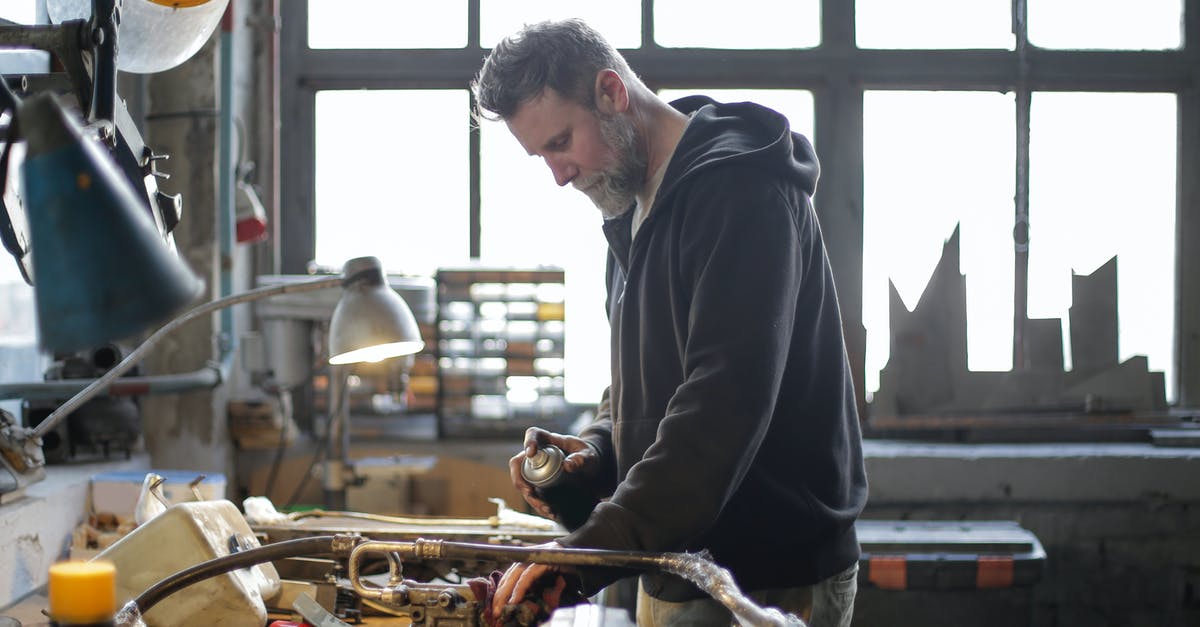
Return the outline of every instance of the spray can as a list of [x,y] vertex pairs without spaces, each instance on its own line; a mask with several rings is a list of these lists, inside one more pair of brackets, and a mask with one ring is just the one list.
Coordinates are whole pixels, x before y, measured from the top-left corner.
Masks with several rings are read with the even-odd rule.
[[565,471],[562,466],[565,456],[562,450],[552,444],[538,448],[532,457],[527,456],[522,464],[521,471],[526,481],[533,485],[538,496],[548,503],[565,528],[572,531],[582,526],[598,502],[578,480],[578,478]]

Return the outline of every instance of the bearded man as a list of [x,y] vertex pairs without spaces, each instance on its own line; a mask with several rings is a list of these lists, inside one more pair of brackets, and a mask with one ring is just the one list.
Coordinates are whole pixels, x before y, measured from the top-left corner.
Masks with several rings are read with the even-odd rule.
[[[514,485],[540,514],[557,514],[520,473],[521,463],[543,445],[555,445],[568,454],[563,464],[580,489],[601,500],[584,522],[555,543],[562,546],[634,551],[707,551],[757,603],[797,614],[814,626],[850,625],[860,550],[853,526],[868,497],[860,431],[833,276],[812,202],[820,169],[812,147],[779,113],[752,103],[723,104],[698,95],[667,103],[646,87],[607,40],[579,19],[531,24],[496,45],[472,85],[481,118],[503,120],[525,150],[546,162],[559,186],[570,184],[590,197],[605,217],[612,378],[594,421],[575,436],[530,428],[522,451],[509,462]],[[730,625],[731,613],[682,578],[650,572],[639,579],[638,625]],[[550,566],[516,563],[503,575],[492,609],[518,602]],[[583,594],[591,594],[612,581],[612,571],[577,569],[575,580]]]

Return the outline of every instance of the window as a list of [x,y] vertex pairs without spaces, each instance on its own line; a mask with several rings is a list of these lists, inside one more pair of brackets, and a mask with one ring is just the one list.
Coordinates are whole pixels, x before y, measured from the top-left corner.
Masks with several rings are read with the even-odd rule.
[[308,45],[315,49],[461,48],[467,44],[466,14],[467,0],[440,0],[436,3],[387,0],[308,0]]
[[1011,95],[988,92],[930,92],[870,91],[864,95],[864,217],[863,320],[867,330],[866,369],[868,394],[879,388],[878,377],[889,355],[889,282],[894,284],[907,309],[914,310],[942,253],[943,243],[959,228],[961,248],[960,270],[967,278],[967,363],[970,370],[1003,371],[1012,368],[1013,262],[1012,228],[1014,181],[1014,100]]
[[1070,49],[1149,50],[1179,49],[1182,41],[1182,0],[1141,0],[1134,2],[1119,0],[1029,0],[1029,39],[1032,44],[1046,48]]
[[[1182,37],[1182,0],[1134,2],[1069,0],[891,1],[748,0],[735,12],[697,12],[692,2],[654,0],[647,25],[645,1],[621,0],[610,3],[488,0],[436,3],[440,16],[415,33],[405,24],[385,43],[337,23],[342,4],[283,3],[285,21],[308,18],[308,40],[295,40],[284,52],[286,117],[315,126],[311,149],[302,132],[285,134],[284,173],[316,180],[312,199],[285,186],[284,208],[301,216],[284,224],[284,264],[317,257],[333,265],[350,253],[330,243],[352,215],[375,216],[377,248],[393,247],[396,266],[408,271],[468,258],[495,265],[555,264],[567,269],[567,399],[591,404],[608,377],[602,281],[604,248],[597,212],[582,195],[554,186],[543,164],[526,156],[501,124],[483,123],[475,134],[465,133],[469,104],[465,90],[491,45],[526,22],[581,16],[623,49],[637,73],[666,99],[701,92],[723,101],[753,100],[777,109],[815,143],[824,169],[815,200],[838,283],[848,337],[869,399],[889,358],[888,281],[894,282],[907,308],[916,305],[947,237],[960,228],[961,270],[966,278],[968,366],[971,371],[1009,371],[1013,364],[1022,297],[1027,318],[1065,318],[1071,273],[1087,273],[1114,254],[1119,256],[1120,355],[1147,355],[1152,370],[1165,372],[1169,399],[1200,396],[1200,373],[1179,372],[1177,364],[1200,355],[1176,338],[1200,332],[1200,317],[1179,314],[1200,288],[1176,280],[1177,268],[1200,262],[1176,240],[1200,227],[1190,223],[1195,184],[1175,173],[1195,171],[1200,147],[1180,139],[1198,113],[1178,98],[1193,82]],[[365,158],[361,145],[394,147],[387,158]],[[1064,365],[1070,370],[1069,322],[1063,322]],[[379,194],[360,193],[349,181],[372,181]],[[1020,211],[1028,214],[1028,245],[1017,226]],[[382,3],[374,10],[404,12],[409,3]],[[304,232],[304,212],[315,212],[313,233]]]
[[656,0],[654,4],[655,26],[655,42],[661,46],[683,48],[744,49],[793,48],[811,48],[820,44],[820,16],[818,0],[744,0],[738,3],[737,10],[707,11],[697,9],[696,3],[686,0]]
[[863,48],[888,49],[1014,49],[1015,41],[1011,27],[1011,0],[974,0],[967,2],[956,0],[920,0],[901,2],[889,0],[856,0],[856,16],[857,45]]
[[[1032,318],[1062,318],[1065,337],[1070,337],[1071,274],[1090,274],[1113,256],[1117,256],[1118,358],[1124,360],[1135,355],[1146,355],[1151,369],[1166,373],[1167,398],[1175,398],[1173,352],[1175,261],[1176,98],[1173,94],[1035,93],[1032,101],[1030,143],[1031,162],[1030,203],[1031,224],[1029,313]],[[1067,342],[1065,362],[1071,364]]]
[[604,2],[585,0],[481,0],[480,7],[481,37],[480,46],[489,50],[501,39],[525,25],[545,20],[577,17],[583,19],[607,37],[612,45],[618,48],[638,48],[641,43],[640,1],[636,0],[608,0]]
[[604,308],[605,290],[604,278],[607,243],[601,231],[601,215],[591,201],[570,186],[559,187],[553,183],[552,174],[540,158],[530,157],[501,122],[484,122],[480,128],[481,158],[481,262],[491,265],[533,266],[551,264],[563,267],[565,280],[565,394],[570,401],[581,403],[597,403],[607,383],[609,368],[609,343],[607,333],[597,331],[608,327]]
[[[442,238],[435,234],[466,233],[469,217],[467,210],[467,146],[469,129],[465,123],[468,95],[465,90],[377,90],[373,91],[323,91],[316,94],[315,168],[316,244],[314,260],[319,264],[339,268],[347,259],[367,255],[378,256],[389,271],[430,275],[440,266],[462,264],[469,258],[466,238]],[[379,124],[379,120],[396,120],[395,124]]]

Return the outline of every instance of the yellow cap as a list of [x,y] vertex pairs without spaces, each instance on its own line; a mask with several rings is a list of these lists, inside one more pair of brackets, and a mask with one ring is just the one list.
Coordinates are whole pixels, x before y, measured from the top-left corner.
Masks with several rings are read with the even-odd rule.
[[52,620],[67,623],[83,623],[109,621],[116,613],[115,566],[107,562],[90,562],[74,561],[54,564],[49,569],[49,609]]

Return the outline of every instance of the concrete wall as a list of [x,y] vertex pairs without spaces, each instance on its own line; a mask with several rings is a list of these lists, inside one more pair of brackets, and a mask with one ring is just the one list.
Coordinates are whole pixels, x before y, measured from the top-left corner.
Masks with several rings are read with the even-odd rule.
[[0,506],[0,607],[5,607],[46,584],[50,565],[66,557],[73,531],[88,515],[90,476],[103,472],[146,469],[148,460],[142,455],[127,460],[53,467],[45,480],[27,487],[22,496]]
[[[180,253],[207,284],[204,301],[219,298],[222,272],[230,272],[233,294],[247,288],[255,271],[252,251],[236,243],[228,254],[223,254],[217,241],[220,227],[219,176],[221,87],[220,28],[203,48],[182,66],[146,77],[146,143],[172,156],[161,168],[172,176],[159,184],[164,191],[183,195],[183,216],[174,236]],[[143,406],[143,428],[153,467],[215,472],[233,476],[232,444],[227,430],[226,405],[234,390],[229,384],[211,391],[145,398]],[[257,58],[269,54],[250,38],[251,13],[268,8],[267,2],[233,2],[233,112],[236,122],[231,151],[249,161],[264,150],[254,144],[255,129],[262,124],[254,86],[254,72],[261,65]],[[232,333],[222,335],[221,312],[180,329],[145,361],[148,373],[185,373],[222,358],[221,345],[235,351],[237,338],[250,327],[250,310],[244,305],[229,311],[233,321]],[[230,379],[235,381],[240,374],[234,366]]]
[[871,496],[865,517],[880,519],[947,520],[1015,520],[1038,537],[1048,554],[1042,580],[1031,589],[1002,591],[885,591],[867,588],[860,594],[858,625],[1031,625],[1051,627],[1111,625],[1156,627],[1200,625],[1200,450],[1160,448],[1136,444],[1084,445],[927,445],[873,441],[867,444]]

